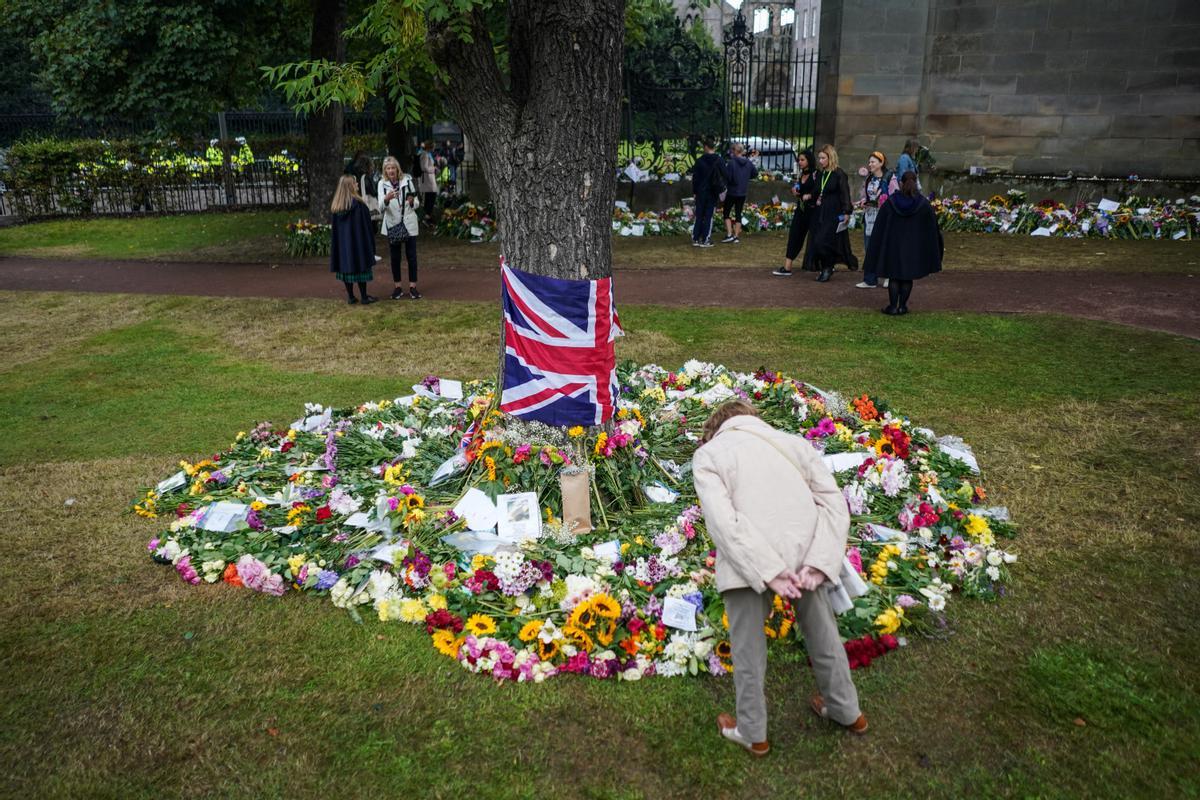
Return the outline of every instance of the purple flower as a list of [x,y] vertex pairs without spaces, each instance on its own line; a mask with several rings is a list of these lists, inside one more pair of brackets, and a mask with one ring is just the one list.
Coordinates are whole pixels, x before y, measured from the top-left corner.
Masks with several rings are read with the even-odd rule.
[[214,481],[218,483],[223,484],[227,482],[228,478],[221,470],[217,470],[210,474],[210,480]]
[[919,603],[911,595],[905,594],[901,594],[896,599],[896,604],[902,608],[911,608]]
[[337,582],[339,577],[336,572],[329,570],[321,570],[318,574],[317,578],[316,589],[321,590],[327,590],[333,587]]
[[345,566],[346,569],[351,569],[358,564],[361,560],[357,555],[353,554],[346,559]]
[[154,553],[160,545],[160,540],[157,538],[152,538],[147,544],[147,548],[150,553]]

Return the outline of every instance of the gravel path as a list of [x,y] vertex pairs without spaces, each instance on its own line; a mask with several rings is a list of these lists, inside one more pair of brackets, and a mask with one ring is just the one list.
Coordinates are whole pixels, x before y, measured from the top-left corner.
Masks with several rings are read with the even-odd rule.
[[[937,310],[1001,313],[1057,313],[1200,338],[1200,278],[1176,274],[1089,272],[988,272],[951,269],[916,283],[910,305],[914,313]],[[273,266],[268,264],[61,260],[26,258],[0,258],[0,290],[77,291],[215,296],[344,299],[343,290],[323,266],[306,264]],[[812,275],[799,273],[789,278],[773,277],[768,270],[724,269],[627,269],[615,268],[618,303],[674,306],[830,308],[878,309],[886,304],[886,289],[864,290],[853,288],[861,273],[838,272],[828,284],[815,284]],[[436,265],[422,268],[421,289],[426,298],[489,302],[499,299],[499,270],[474,268],[439,269]],[[380,264],[371,291],[383,299],[390,293],[389,270]]]

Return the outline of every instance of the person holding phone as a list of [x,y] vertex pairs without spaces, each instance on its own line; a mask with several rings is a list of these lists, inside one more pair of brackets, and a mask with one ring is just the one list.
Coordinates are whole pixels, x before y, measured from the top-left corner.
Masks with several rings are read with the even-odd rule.
[[394,289],[391,294],[391,300],[403,299],[405,292],[401,285],[402,274],[402,258],[407,258],[409,295],[414,301],[422,296],[417,287],[417,277],[418,193],[410,176],[404,173],[398,160],[389,155],[383,162],[383,177],[378,186],[378,199],[382,217],[381,231],[388,239]]
[[757,159],[759,154],[757,149],[751,150],[747,158],[745,154],[746,150],[742,143],[735,142],[732,146],[729,160],[725,166],[728,188],[723,207],[723,216],[726,236],[721,243],[739,243],[742,226],[741,220],[750,182],[758,175]]
[[704,425],[701,443],[693,457],[693,479],[708,531],[716,547],[715,579],[728,617],[737,715],[720,714],[717,719],[719,734],[759,757],[769,753],[764,685],[767,662],[767,644],[764,625],[777,596],[791,602],[805,642],[819,692],[809,703],[814,713],[860,735],[869,727],[861,708],[826,587],[840,575],[850,526],[850,512],[832,473],[808,439],[776,429],[761,419],[753,404],[735,399],[718,407]]
[[812,250],[812,269],[819,271],[817,282],[827,282],[831,277],[838,263],[846,264],[850,270],[858,270],[859,262],[850,247],[848,228],[852,207],[848,178],[839,165],[837,152],[831,144],[821,146],[817,154],[816,208],[809,246]]
[[[886,156],[881,151],[873,151],[870,156],[865,169],[860,169],[860,174],[865,176],[859,203],[864,210],[864,254],[869,249],[870,241],[876,218],[881,207],[885,202],[891,189],[892,177],[890,172],[885,172],[887,161]],[[863,282],[857,283],[856,288],[875,288],[877,284],[877,277],[874,272],[866,267],[864,262]],[[888,279],[884,278],[884,284],[886,288]]]

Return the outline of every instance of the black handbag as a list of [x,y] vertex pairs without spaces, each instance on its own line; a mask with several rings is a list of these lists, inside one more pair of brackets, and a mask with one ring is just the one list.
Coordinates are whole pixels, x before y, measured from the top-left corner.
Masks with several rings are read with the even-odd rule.
[[405,205],[407,197],[407,188],[401,188],[401,193],[399,199],[401,220],[398,224],[387,227],[387,236],[389,243],[394,244],[402,243],[409,239],[411,235],[406,226],[403,220]]

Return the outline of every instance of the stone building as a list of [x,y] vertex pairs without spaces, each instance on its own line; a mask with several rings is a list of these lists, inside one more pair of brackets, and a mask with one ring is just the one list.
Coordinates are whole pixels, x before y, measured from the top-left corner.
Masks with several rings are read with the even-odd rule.
[[819,87],[817,142],[834,141],[846,163],[859,164],[873,148],[894,156],[908,136],[917,135],[935,154],[939,168],[989,167],[1028,175],[1084,175],[1180,178],[1200,176],[1200,0],[825,0],[819,26],[821,57],[826,61]]

